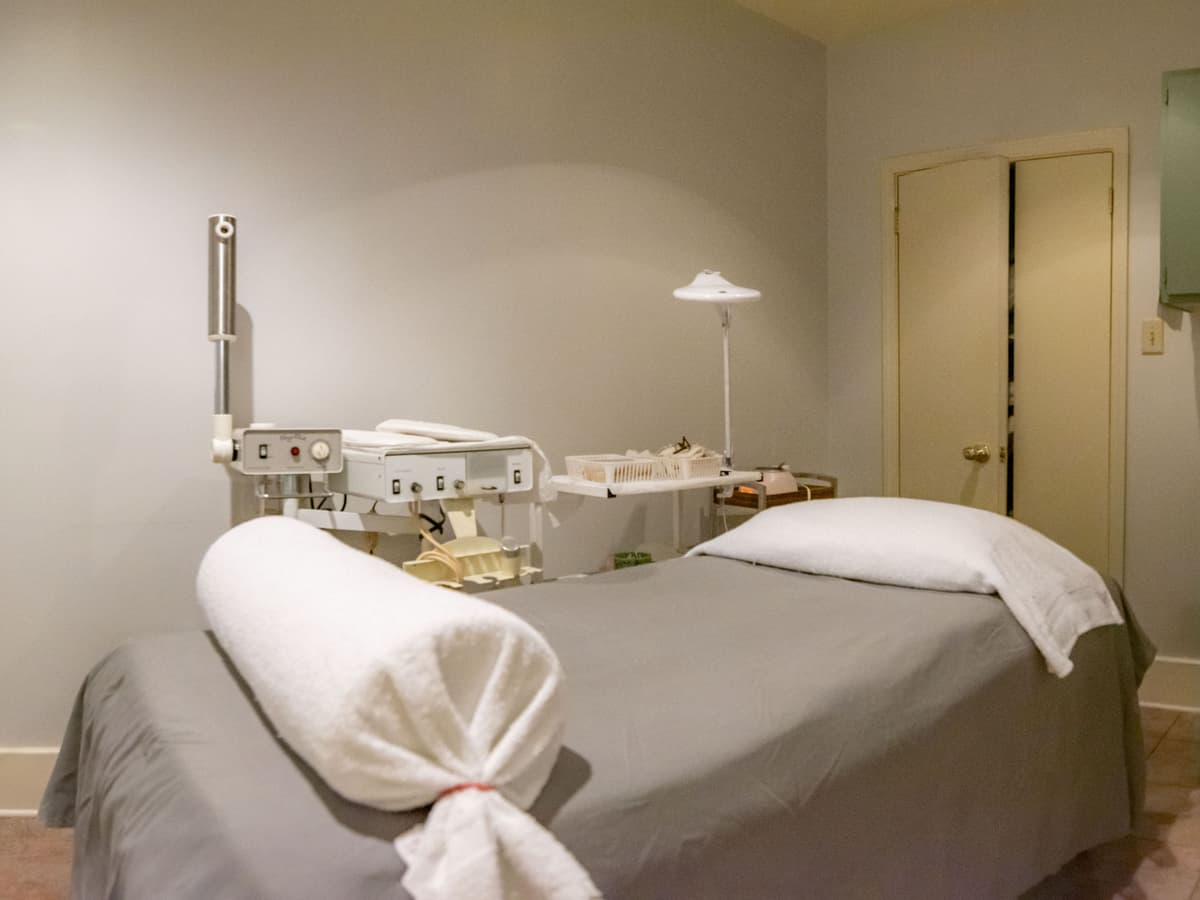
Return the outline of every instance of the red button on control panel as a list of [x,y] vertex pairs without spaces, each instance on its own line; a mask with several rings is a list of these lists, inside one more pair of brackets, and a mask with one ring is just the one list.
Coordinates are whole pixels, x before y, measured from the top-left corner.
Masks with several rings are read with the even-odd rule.
[[298,457],[300,454],[300,450],[298,446],[293,446],[290,448],[290,452],[293,457]]

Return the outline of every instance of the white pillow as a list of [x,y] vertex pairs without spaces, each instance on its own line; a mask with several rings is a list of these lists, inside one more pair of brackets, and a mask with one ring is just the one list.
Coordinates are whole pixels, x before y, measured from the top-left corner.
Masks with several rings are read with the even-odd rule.
[[810,573],[917,588],[999,594],[1045,656],[1050,670],[1063,676],[1072,670],[1069,654],[1078,636],[1095,627],[1123,621],[1100,575],[1060,545],[1013,519],[965,506],[904,498],[863,497],[796,503],[764,511],[741,526],[693,549],[688,555],[722,556]]

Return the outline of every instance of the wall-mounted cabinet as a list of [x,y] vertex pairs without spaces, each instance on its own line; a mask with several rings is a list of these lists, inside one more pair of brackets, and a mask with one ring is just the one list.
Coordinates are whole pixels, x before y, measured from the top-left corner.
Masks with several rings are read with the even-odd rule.
[[1200,309],[1200,69],[1165,72],[1163,85],[1161,262],[1160,283],[1160,303],[1195,311]]

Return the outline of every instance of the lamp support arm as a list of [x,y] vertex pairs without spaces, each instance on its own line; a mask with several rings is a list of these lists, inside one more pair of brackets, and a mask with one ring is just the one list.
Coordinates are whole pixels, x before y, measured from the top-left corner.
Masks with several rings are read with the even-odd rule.
[[723,379],[724,413],[724,465],[726,469],[732,469],[731,423],[730,370],[730,339],[731,311],[728,304],[722,303],[718,308],[722,329],[723,343]]

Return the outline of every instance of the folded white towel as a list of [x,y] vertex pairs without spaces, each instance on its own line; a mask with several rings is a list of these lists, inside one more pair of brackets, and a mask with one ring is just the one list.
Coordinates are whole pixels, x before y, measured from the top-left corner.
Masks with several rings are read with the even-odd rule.
[[439,447],[444,443],[424,436],[406,435],[387,432],[351,429],[342,429],[343,445],[348,448],[367,450],[382,450],[398,448]]
[[440,442],[484,442],[501,437],[496,433],[446,424],[396,418],[391,418],[379,423],[376,427],[376,431],[431,438]]
[[1100,574],[1058,544],[1013,519],[965,506],[904,498],[867,497],[817,501],[777,507],[759,514],[746,523],[691,550],[688,555],[710,555],[734,558],[799,571],[916,588],[998,594],[1044,656],[1049,670],[1064,678],[1074,667],[1069,656],[1077,638],[1095,627],[1123,622]]
[[310,526],[286,517],[265,517],[238,526],[215,541],[199,567],[198,595],[212,628],[281,737],[341,796],[386,810],[405,810],[435,804],[420,832],[400,836],[396,847],[408,864],[402,884],[418,900],[525,897],[582,898],[600,896],[583,869],[557,840],[525,812],[540,792],[556,759],[564,726],[561,665],[544,638],[522,619],[486,601],[433,587]]

